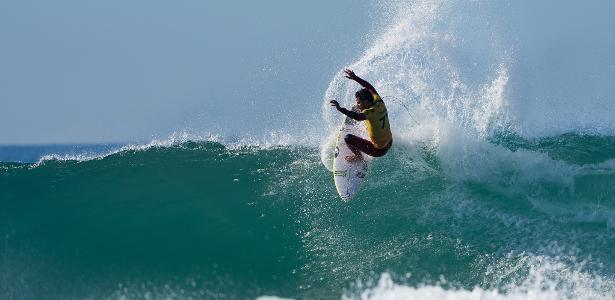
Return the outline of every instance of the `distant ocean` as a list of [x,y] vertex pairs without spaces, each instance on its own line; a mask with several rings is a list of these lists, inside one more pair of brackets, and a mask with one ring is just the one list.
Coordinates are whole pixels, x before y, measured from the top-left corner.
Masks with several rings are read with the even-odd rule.
[[[356,87],[339,73],[333,77],[322,99],[322,114],[314,118],[323,125],[314,136],[293,135],[293,130],[281,128],[278,135],[211,138],[216,133],[133,144],[0,146],[0,299],[527,299],[615,299],[615,105],[611,83],[600,82],[612,78],[609,63],[594,65],[596,77],[579,76],[566,85],[565,75],[585,74],[585,66],[566,62],[609,60],[613,52],[581,58],[564,49],[544,44],[521,45],[504,30],[511,19],[501,20],[517,2],[459,1],[392,1],[386,24],[370,38],[364,55],[348,66],[377,87],[389,110],[395,143],[386,156],[371,160],[361,192],[347,204],[338,198],[329,169],[334,137],[320,132],[334,132],[342,119],[326,102],[335,98],[349,107]],[[544,52],[550,63],[526,59]]]

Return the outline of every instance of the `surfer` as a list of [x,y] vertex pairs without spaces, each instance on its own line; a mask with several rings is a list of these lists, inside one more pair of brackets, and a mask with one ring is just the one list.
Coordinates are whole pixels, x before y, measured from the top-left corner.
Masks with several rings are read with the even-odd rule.
[[[368,135],[369,141],[352,134],[347,134],[343,139],[355,155],[350,155],[344,158],[348,161],[359,160],[362,156],[361,152],[374,157],[380,157],[386,154],[392,144],[392,136],[386,107],[383,101],[373,86],[368,82],[357,76],[353,71],[346,69],[344,72],[346,78],[353,80],[360,84],[363,88],[355,93],[356,104],[351,111],[340,106],[336,100],[329,101],[338,111],[356,121],[364,121]],[[354,111],[359,110],[360,112]]]

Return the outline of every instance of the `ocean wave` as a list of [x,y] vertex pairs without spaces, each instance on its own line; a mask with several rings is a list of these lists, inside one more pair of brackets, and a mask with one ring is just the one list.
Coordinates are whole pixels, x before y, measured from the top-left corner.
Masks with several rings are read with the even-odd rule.
[[201,134],[182,131],[174,133],[165,138],[159,139],[154,139],[148,142],[140,143],[131,143],[117,147],[109,151],[99,153],[89,152],[64,154],[66,153],[54,153],[42,155],[31,167],[35,168],[49,161],[74,161],[81,162],[102,159],[106,157],[122,153],[134,151],[145,151],[154,148],[164,148],[177,147],[187,143],[196,143],[211,142],[220,144],[229,150],[244,150],[249,149],[264,150],[278,147],[307,146],[317,144],[308,136],[297,134],[293,134],[276,130],[262,135],[259,137],[248,135],[242,137],[233,135],[227,137],[216,134]]

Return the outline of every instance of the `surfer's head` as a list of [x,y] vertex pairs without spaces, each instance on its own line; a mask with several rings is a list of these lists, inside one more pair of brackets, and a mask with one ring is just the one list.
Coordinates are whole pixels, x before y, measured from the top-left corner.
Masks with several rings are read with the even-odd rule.
[[355,93],[355,99],[358,106],[362,109],[366,109],[372,106],[374,99],[372,93],[367,89],[363,88]]

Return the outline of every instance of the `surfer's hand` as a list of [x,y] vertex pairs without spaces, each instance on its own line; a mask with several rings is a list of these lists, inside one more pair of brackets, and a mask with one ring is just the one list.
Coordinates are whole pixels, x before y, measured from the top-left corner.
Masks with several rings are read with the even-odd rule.
[[355,73],[351,70],[349,69],[345,69],[344,72],[346,74],[345,77],[349,79],[354,80],[357,78],[358,78]]
[[335,100],[331,100],[330,102],[331,106],[335,107],[338,110],[340,110],[340,106],[338,102]]

